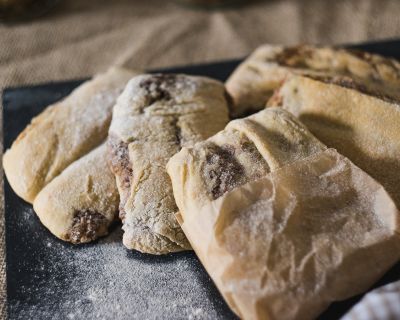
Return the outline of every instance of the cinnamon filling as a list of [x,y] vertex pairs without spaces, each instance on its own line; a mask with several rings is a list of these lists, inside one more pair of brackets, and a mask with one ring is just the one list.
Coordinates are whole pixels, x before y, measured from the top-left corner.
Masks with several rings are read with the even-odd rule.
[[107,229],[108,222],[106,218],[99,213],[88,210],[83,211],[76,211],[74,215],[73,222],[68,235],[69,239],[72,243],[79,243],[91,241],[95,240],[98,236],[106,233]]

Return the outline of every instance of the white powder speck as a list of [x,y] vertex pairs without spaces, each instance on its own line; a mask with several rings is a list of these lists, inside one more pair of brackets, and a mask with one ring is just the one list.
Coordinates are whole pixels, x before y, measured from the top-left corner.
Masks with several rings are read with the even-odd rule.
[[[35,243],[35,247],[27,248],[30,255],[27,264],[21,264],[23,274],[29,274],[32,280],[19,287],[19,299],[9,301],[9,310],[13,319],[137,319],[232,319],[233,315],[223,301],[209,277],[193,253],[181,253],[162,256],[147,255],[125,249],[121,243],[121,230],[114,230],[111,235],[93,244],[78,246],[62,243],[49,234],[47,230],[37,221],[29,226],[38,231],[26,230],[22,236],[26,238],[26,243]],[[22,218],[20,223],[27,227]],[[40,247],[40,255],[36,250]]]

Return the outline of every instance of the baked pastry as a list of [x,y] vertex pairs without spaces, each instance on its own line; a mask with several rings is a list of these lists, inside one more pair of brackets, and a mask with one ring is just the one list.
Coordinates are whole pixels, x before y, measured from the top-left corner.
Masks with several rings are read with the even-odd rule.
[[129,82],[114,108],[112,122],[110,127],[108,143],[111,168],[115,175],[121,199],[120,216],[123,222],[123,242],[126,247],[148,253],[159,254],[190,249],[190,246],[175,218],[177,209],[173,195],[172,188],[165,166],[170,157],[180,150],[182,146],[188,146],[205,139],[222,129],[228,121],[228,108],[223,84],[210,78],[168,74],[139,75]]
[[317,138],[328,146],[336,149],[362,169],[368,173],[382,184],[400,208],[400,177],[398,173],[400,169],[400,110],[398,101],[377,91],[370,87],[345,77],[293,76],[287,80],[268,103],[268,106],[275,107],[279,106],[289,111],[299,118]]
[[293,116],[281,108],[271,108],[245,118],[231,121],[224,130],[191,148],[184,148],[169,161],[167,169],[174,186],[174,194],[178,208],[184,208],[187,203],[195,201],[197,206],[201,206],[202,203],[217,199],[229,191],[239,186],[261,178],[269,173],[298,160],[306,158],[316,153],[326,150],[326,146],[319,141]]
[[392,200],[381,185],[333,149],[328,149],[289,113],[278,108],[269,108],[247,118],[230,122],[225,130],[191,148],[184,148],[168,162],[167,169],[172,181],[173,189],[179,211],[177,216],[182,228],[196,253],[232,310],[242,319],[314,319],[333,301],[342,300],[365,291],[387,271],[400,257],[400,226],[399,213]]
[[118,217],[118,212],[119,196],[114,177],[108,166],[106,152],[106,145],[103,144],[70,165],[61,174],[56,177],[41,190],[35,199],[33,205],[35,211],[42,223],[53,234],[60,239],[74,243],[83,243],[92,241],[108,233],[108,228],[113,221]]
[[385,58],[381,56],[357,51],[324,47],[319,48],[307,45],[292,47],[288,47],[269,45],[264,45],[259,48],[236,69],[227,81],[226,87],[234,102],[231,112],[234,117],[242,116],[263,109],[266,102],[270,97],[275,89],[280,86],[286,77],[291,74],[339,75],[348,76],[372,87],[377,91],[381,91],[393,97],[400,98],[400,94],[398,88],[400,84],[400,65],[396,60]]
[[3,162],[5,173],[12,188],[24,200],[31,203],[42,188],[58,175],[69,165],[102,143],[106,138],[112,114],[112,108],[118,96],[122,91],[125,85],[136,73],[123,69],[112,68],[107,72],[97,76],[92,80],[86,82],[73,91],[70,95],[63,100],[49,107],[38,116],[33,119],[30,124],[16,139],[10,149],[5,152]]

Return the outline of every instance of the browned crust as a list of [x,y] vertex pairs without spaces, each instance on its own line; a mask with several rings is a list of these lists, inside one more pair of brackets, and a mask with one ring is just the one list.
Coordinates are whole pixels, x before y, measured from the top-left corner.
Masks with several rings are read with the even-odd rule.
[[279,53],[277,55],[274,60],[281,66],[289,67],[294,68],[309,68],[305,61],[306,58],[311,58],[313,51],[309,47],[300,45],[300,46],[289,47],[285,48]]
[[395,99],[386,94],[368,87],[365,85],[349,77],[343,76],[325,76],[309,75],[305,75],[305,77],[309,78],[329,84],[337,85],[345,88],[352,89],[364,94],[386,101],[386,102],[398,104],[399,102]]
[[[298,46],[286,47],[274,57],[271,61],[276,61],[279,65],[292,68],[306,68],[310,67],[307,64],[306,59],[312,59],[313,55],[316,53],[315,49],[324,48],[322,47],[313,47],[306,45],[300,45]],[[377,70],[377,64],[384,64],[391,68],[400,72],[400,68],[396,64],[394,59],[383,57],[366,52],[354,49],[348,49],[332,48],[335,50],[345,52],[357,58],[366,62],[371,65],[371,67]]]

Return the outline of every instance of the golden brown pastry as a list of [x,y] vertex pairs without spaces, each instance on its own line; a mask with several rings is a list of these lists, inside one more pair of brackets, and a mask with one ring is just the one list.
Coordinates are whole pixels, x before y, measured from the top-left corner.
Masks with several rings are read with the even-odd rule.
[[32,203],[37,194],[53,179],[61,173],[71,163],[83,156],[102,143],[106,137],[111,119],[112,109],[117,97],[122,91],[125,85],[136,73],[123,69],[114,68],[103,74],[98,75],[92,80],[86,82],[73,91],[70,95],[61,101],[45,109],[39,116],[35,117],[27,127],[14,142],[9,150],[5,152],[3,159],[4,170],[10,185],[17,194],[26,201]]
[[299,118],[317,138],[330,147],[336,148],[339,152],[347,157],[381,183],[400,208],[400,132],[399,128],[400,118],[400,110],[398,102],[366,85],[358,83],[346,77],[293,76],[287,80],[268,103],[269,106],[280,106],[289,111]]
[[274,45],[263,45],[256,50],[236,69],[227,81],[226,86],[234,102],[231,112],[234,117],[242,116],[263,109],[267,101],[271,96],[274,90],[279,87],[286,77],[292,74],[337,75],[347,76],[362,82],[377,91],[399,99],[400,94],[398,89],[400,85],[400,65],[397,61],[377,55],[357,51],[325,47],[316,47],[308,45],[293,47],[286,47]]
[[279,108],[271,108],[248,117],[231,121],[224,130],[191,148],[184,148],[169,161],[167,168],[174,186],[174,194],[178,208],[185,207],[186,203],[195,201],[199,207],[202,203],[217,199],[227,192],[241,185],[261,178],[270,172],[301,159],[307,158],[313,154],[323,151],[327,148],[313,136],[294,116]]
[[182,146],[188,146],[205,139],[222,129],[228,121],[228,110],[223,83],[208,78],[180,75],[155,74],[137,76],[129,82],[114,108],[108,141],[111,169],[115,174],[121,199],[120,214],[123,221],[123,242],[126,247],[148,253],[159,254],[190,249],[190,246],[175,218],[177,209],[173,195],[172,188],[165,166],[170,157],[180,150]]
[[[308,130],[286,111],[278,109],[261,112],[247,118],[230,121],[224,130],[203,142],[198,143],[192,148],[184,148],[168,162],[168,171],[175,185],[174,194],[178,207],[183,207],[186,201],[196,196],[201,203],[204,197],[208,200],[217,199],[225,193],[245,183],[259,179],[271,171],[326,149],[326,147],[310,134]],[[178,172],[183,173],[180,181],[178,177]],[[188,187],[186,183],[192,184]],[[196,190],[196,195],[192,193]]]
[[34,200],[33,207],[39,218],[45,227],[57,237],[65,241],[76,243],[83,243],[92,241],[108,233],[108,228],[113,221],[118,217],[118,211],[119,197],[114,176],[108,166],[106,152],[106,145],[103,144],[78,160],[74,162],[42,189]]
[[168,162],[167,169],[172,181],[174,193],[179,210],[178,221],[198,256],[232,310],[242,319],[303,319],[314,319],[333,301],[342,300],[365,291],[376,281],[400,258],[400,226],[399,213],[394,203],[382,186],[334,149],[328,149],[311,134],[293,115],[282,109],[270,108],[246,118],[230,122],[223,131],[191,148],[184,148]]

